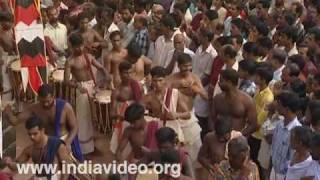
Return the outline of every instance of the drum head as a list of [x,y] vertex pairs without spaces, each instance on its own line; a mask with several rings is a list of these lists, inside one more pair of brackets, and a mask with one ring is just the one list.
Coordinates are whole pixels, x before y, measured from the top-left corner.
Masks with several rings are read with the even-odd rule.
[[107,104],[111,102],[111,93],[113,93],[109,90],[103,90],[98,92],[97,92],[95,96],[96,100],[101,103],[105,103]]
[[12,70],[12,71],[16,71],[17,72],[21,71],[21,61],[19,60],[14,60],[11,64],[10,66]]
[[55,81],[62,82],[64,79],[64,70],[59,70],[61,69],[57,70],[56,70],[52,72],[52,77]]

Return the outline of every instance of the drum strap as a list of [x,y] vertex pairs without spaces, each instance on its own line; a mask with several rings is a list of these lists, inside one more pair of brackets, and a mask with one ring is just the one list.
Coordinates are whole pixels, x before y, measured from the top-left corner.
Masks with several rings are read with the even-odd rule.
[[87,68],[89,71],[91,75],[94,82],[95,86],[97,85],[96,82],[95,78],[91,65],[91,64],[88,56],[85,52],[84,55],[86,62]]
[[[166,109],[170,109],[170,105],[172,96],[172,89],[170,88],[168,88],[166,94],[165,100],[165,104],[164,105],[168,108]],[[169,111],[165,110],[164,119],[163,118],[164,123],[164,127],[166,125],[167,117],[167,112]]]

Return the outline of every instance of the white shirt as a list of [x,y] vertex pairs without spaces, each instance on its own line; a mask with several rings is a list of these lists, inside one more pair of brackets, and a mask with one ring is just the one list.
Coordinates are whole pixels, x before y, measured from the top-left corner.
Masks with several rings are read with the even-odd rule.
[[[167,67],[170,63],[172,60],[173,55],[175,51],[174,48],[173,50],[169,51],[166,57],[165,63],[165,67]],[[194,56],[195,56],[194,52],[187,48],[184,48],[184,53],[185,53],[191,56],[192,60],[194,60]],[[173,69],[172,73],[176,73],[179,72],[178,63],[176,62]]]
[[204,50],[202,49],[202,45],[198,48],[195,54],[193,63],[192,64],[192,72],[199,76],[200,79],[204,74],[209,75],[211,74],[213,60],[215,59],[217,55],[217,51],[213,48],[212,44],[210,43],[206,50]]
[[293,48],[288,52],[288,56],[290,56],[298,54],[298,51],[296,47],[296,44],[294,44]]
[[[210,75],[211,73],[213,61],[217,55],[216,51],[210,43],[206,50],[202,50],[202,45],[198,48],[195,54],[192,65],[192,71],[201,78],[205,75]],[[203,118],[208,117],[209,113],[208,105],[208,101],[198,95],[195,97],[194,104],[194,108],[196,116],[205,117]],[[205,87],[206,91],[209,87]]]
[[314,180],[320,180],[320,162],[315,160],[313,160],[311,164],[310,168],[309,168],[306,176],[314,176]]
[[[233,20],[232,16],[230,16],[226,18],[224,22],[224,33],[222,33],[226,36],[230,36],[231,34],[231,21]],[[237,18],[241,18],[240,14]]]
[[97,23],[96,18],[95,17],[89,22],[89,25],[92,29]]
[[289,164],[288,171],[287,169],[286,179],[291,180],[300,180],[301,178],[306,176],[309,168],[310,168],[313,161],[311,156],[310,155],[307,159],[302,162],[295,164],[292,167],[291,165],[291,161]]
[[174,49],[173,40],[173,38],[174,36],[171,37],[170,40],[165,40],[165,38],[163,34],[162,36],[158,37],[158,38],[155,43],[155,53],[153,61],[155,66],[160,66],[165,67],[166,61],[165,63],[166,57],[166,56],[170,50]]
[[281,81],[282,71],[283,70],[285,66],[284,65],[282,66],[275,71],[274,70],[273,79],[269,84],[269,87],[271,87],[271,90],[273,86],[276,82]]
[[46,24],[46,26],[44,30],[44,35],[49,37],[52,41],[55,46],[61,50],[65,51],[68,47],[67,38],[67,30],[66,26],[58,22],[58,25],[55,27],[53,27],[50,23]]

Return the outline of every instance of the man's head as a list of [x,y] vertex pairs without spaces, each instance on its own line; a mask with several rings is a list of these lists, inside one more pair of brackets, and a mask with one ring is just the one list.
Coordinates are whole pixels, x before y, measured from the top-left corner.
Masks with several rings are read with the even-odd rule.
[[226,63],[229,60],[235,60],[236,55],[237,57],[237,52],[235,48],[231,45],[226,45],[222,47],[221,52],[221,57]]
[[192,59],[190,55],[185,53],[180,53],[177,58],[178,66],[180,70],[180,73],[185,74],[189,74],[187,73],[192,72]]
[[163,128],[158,129],[155,134],[159,150],[161,151],[159,152],[163,152],[170,149],[174,149],[176,145],[178,138],[177,140],[177,135],[175,131],[172,128],[168,127],[161,127]]
[[73,54],[76,56],[78,56],[82,55],[84,48],[84,41],[82,36],[80,35],[82,34],[76,33],[72,33],[69,38],[69,42],[71,46]]
[[287,115],[292,114],[296,114],[300,107],[300,103],[299,96],[296,94],[292,92],[288,91],[282,91],[278,96],[277,95],[275,99],[276,101],[277,109],[279,113],[280,114],[286,117]]
[[242,168],[244,164],[245,161],[248,160],[249,153],[250,149],[246,138],[244,136],[240,136],[240,137],[230,140],[228,146],[228,156],[230,165],[232,168],[233,169],[238,170]]
[[183,20],[187,9],[188,9],[188,7],[186,3],[175,3],[173,11],[173,15],[180,19],[181,20]]
[[260,18],[266,20],[264,19],[268,17],[268,11],[270,7],[270,2],[272,1],[268,0],[259,0],[257,4],[256,3],[257,16]]
[[293,63],[297,65],[298,65],[298,66],[301,72],[304,68],[305,66],[305,61],[303,55],[297,54],[295,55],[289,56],[288,59],[288,63]]
[[113,31],[112,34],[111,32],[109,37],[111,41],[112,45],[114,49],[118,49],[121,48],[121,44],[122,36],[120,31]]
[[239,18],[236,18],[232,20],[231,23],[231,29],[230,29],[232,37],[233,36],[238,35],[245,36],[247,32],[246,25],[245,26],[245,21]]
[[12,29],[14,23],[14,19],[13,15],[9,12],[0,12],[0,24],[4,30],[8,30]]
[[132,19],[134,12],[134,7],[133,9],[132,5],[128,4],[123,4],[123,6],[121,10],[120,9],[121,16],[123,21],[128,24]]
[[311,122],[311,126],[313,130],[319,133],[320,133],[320,107],[315,108],[311,109],[310,108],[309,106],[309,110],[311,118],[310,120]]
[[35,144],[40,143],[43,137],[44,135],[45,137],[45,130],[43,126],[42,120],[35,116],[32,116],[27,120],[25,124],[25,128],[27,129],[29,137],[30,137],[31,141]]
[[312,87],[312,92],[315,92],[320,90],[320,74],[317,74],[313,77],[312,82],[312,86],[311,89]]
[[315,49],[319,47],[320,41],[320,28],[315,27],[315,28],[310,29],[305,39],[305,42],[307,46],[311,49]]
[[272,66],[274,69],[275,70],[276,70],[284,65],[285,62],[287,58],[287,54],[284,50],[280,49],[274,49],[273,51],[272,49],[271,56],[271,62],[270,62]]
[[284,27],[281,31],[280,29],[279,36],[279,45],[284,46],[286,46],[290,44],[293,45],[297,40],[298,36],[297,32],[298,32],[296,28],[291,26],[288,26]]
[[39,102],[42,106],[45,109],[49,109],[53,107],[54,103],[54,96],[52,87],[48,84],[44,84],[42,85],[41,85],[38,91],[39,101]]
[[136,30],[140,30],[147,27],[148,23],[147,19],[143,16],[141,15],[136,15],[134,19],[134,21],[133,25]]
[[262,85],[267,86],[269,83],[273,78],[273,73],[271,69],[267,67],[260,67],[256,69],[255,76],[255,82],[256,84],[261,86]]
[[130,123],[135,129],[144,129],[145,125],[146,127],[146,122],[144,118],[144,114],[145,110],[143,106],[141,104],[137,103],[133,103],[128,107],[127,108],[124,115],[124,119]]
[[268,25],[264,22],[254,18],[253,19],[251,22],[252,28],[251,26],[250,33],[250,37],[251,35],[254,39],[255,40],[262,37],[267,37],[269,33],[269,29]]
[[237,87],[239,78],[238,72],[232,69],[226,69],[228,70],[223,70],[221,73],[219,84],[220,87],[222,91],[229,91],[233,88]]
[[226,143],[230,140],[231,136],[232,126],[231,120],[227,118],[219,118],[215,125],[215,133],[218,140],[219,141],[222,143]]
[[88,13],[84,12],[83,12],[78,16],[80,31],[84,32],[84,31],[88,30],[89,26],[89,17]]
[[285,67],[282,72],[281,79],[283,82],[287,83],[291,83],[292,80],[296,78],[298,78],[298,77],[300,73],[300,69],[297,64],[293,63],[288,63]]
[[310,142],[312,137],[312,132],[310,128],[305,126],[298,126],[294,128],[293,128],[290,133],[290,144],[291,148],[295,150],[302,149],[302,148],[306,150],[307,148],[308,150],[310,146]]
[[245,59],[239,62],[239,71],[238,69],[239,78],[244,79],[248,79],[250,77],[254,77],[252,76],[256,73],[255,72],[257,66],[256,62],[249,60]]
[[232,43],[233,46],[237,52],[241,50],[243,42],[243,37],[240,35],[233,35],[232,37],[231,35]]
[[154,4],[152,8],[152,20],[157,23],[159,23],[160,22],[165,11],[162,5],[158,4]]
[[246,42],[243,46],[243,54],[242,54],[244,59],[253,60],[251,61],[256,61],[258,56],[259,56],[259,52],[257,43],[253,42]]
[[268,37],[260,37],[262,38],[258,38],[257,43],[259,51],[259,55],[264,57],[267,56],[267,55],[273,47],[273,43],[271,39]]
[[316,133],[315,133],[311,140],[311,152],[312,158],[320,163],[320,133],[318,132]]
[[199,34],[198,33],[200,43],[202,44],[200,45],[205,45],[209,43],[213,40],[214,36],[214,33],[210,30],[206,28],[201,28]]
[[298,78],[293,79],[290,83],[290,89],[297,94],[300,98],[304,98],[306,97],[307,89],[306,83]]
[[148,26],[148,33],[150,42],[155,42],[157,39],[161,34],[160,25],[158,24],[152,24]]
[[179,51],[180,52],[184,52],[185,44],[185,39],[184,35],[179,33],[180,34],[176,34],[174,37],[174,46],[175,50]]
[[197,6],[198,10],[204,12],[209,9],[210,9],[212,4],[212,0],[200,0],[198,1],[197,2]]
[[128,82],[132,77],[132,65],[131,63],[127,61],[124,61],[119,64],[119,69],[120,77],[122,82]]
[[111,8],[107,7],[98,7],[96,17],[97,22],[104,27],[109,28],[110,25],[112,24],[114,16],[115,11]]
[[160,90],[164,88],[165,82],[165,78],[167,74],[166,69],[160,66],[156,66],[151,69],[150,73],[152,77],[152,87],[156,89],[154,90]]
[[[203,14],[203,18],[201,22],[203,27],[208,28],[214,27],[212,28],[214,28],[217,22],[216,20],[218,19],[218,14],[216,10],[208,10]],[[214,26],[209,26],[209,25],[213,25]]]
[[234,0],[229,6],[227,10],[229,11],[231,16],[233,17],[231,18],[235,18],[239,16],[242,9],[241,1]]
[[142,51],[139,45],[135,42],[131,42],[128,46],[127,48],[128,54],[128,60],[133,64],[135,64],[142,55]]
[[58,21],[59,13],[57,9],[54,7],[52,6],[47,8],[47,13],[48,19],[50,24],[53,25],[57,23]]
[[170,15],[167,15],[163,17],[160,22],[161,26],[161,31],[163,35],[169,35],[169,33],[174,31],[174,29],[177,25],[174,18]]

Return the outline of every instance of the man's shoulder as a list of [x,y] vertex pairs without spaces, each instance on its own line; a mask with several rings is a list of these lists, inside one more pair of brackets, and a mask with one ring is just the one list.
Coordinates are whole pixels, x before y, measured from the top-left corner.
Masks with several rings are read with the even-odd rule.
[[193,51],[187,48],[184,49],[184,53],[185,53],[191,56],[194,56],[195,54]]
[[59,29],[60,28],[64,30],[68,30],[67,29],[66,25],[62,24],[63,23],[58,22]]

